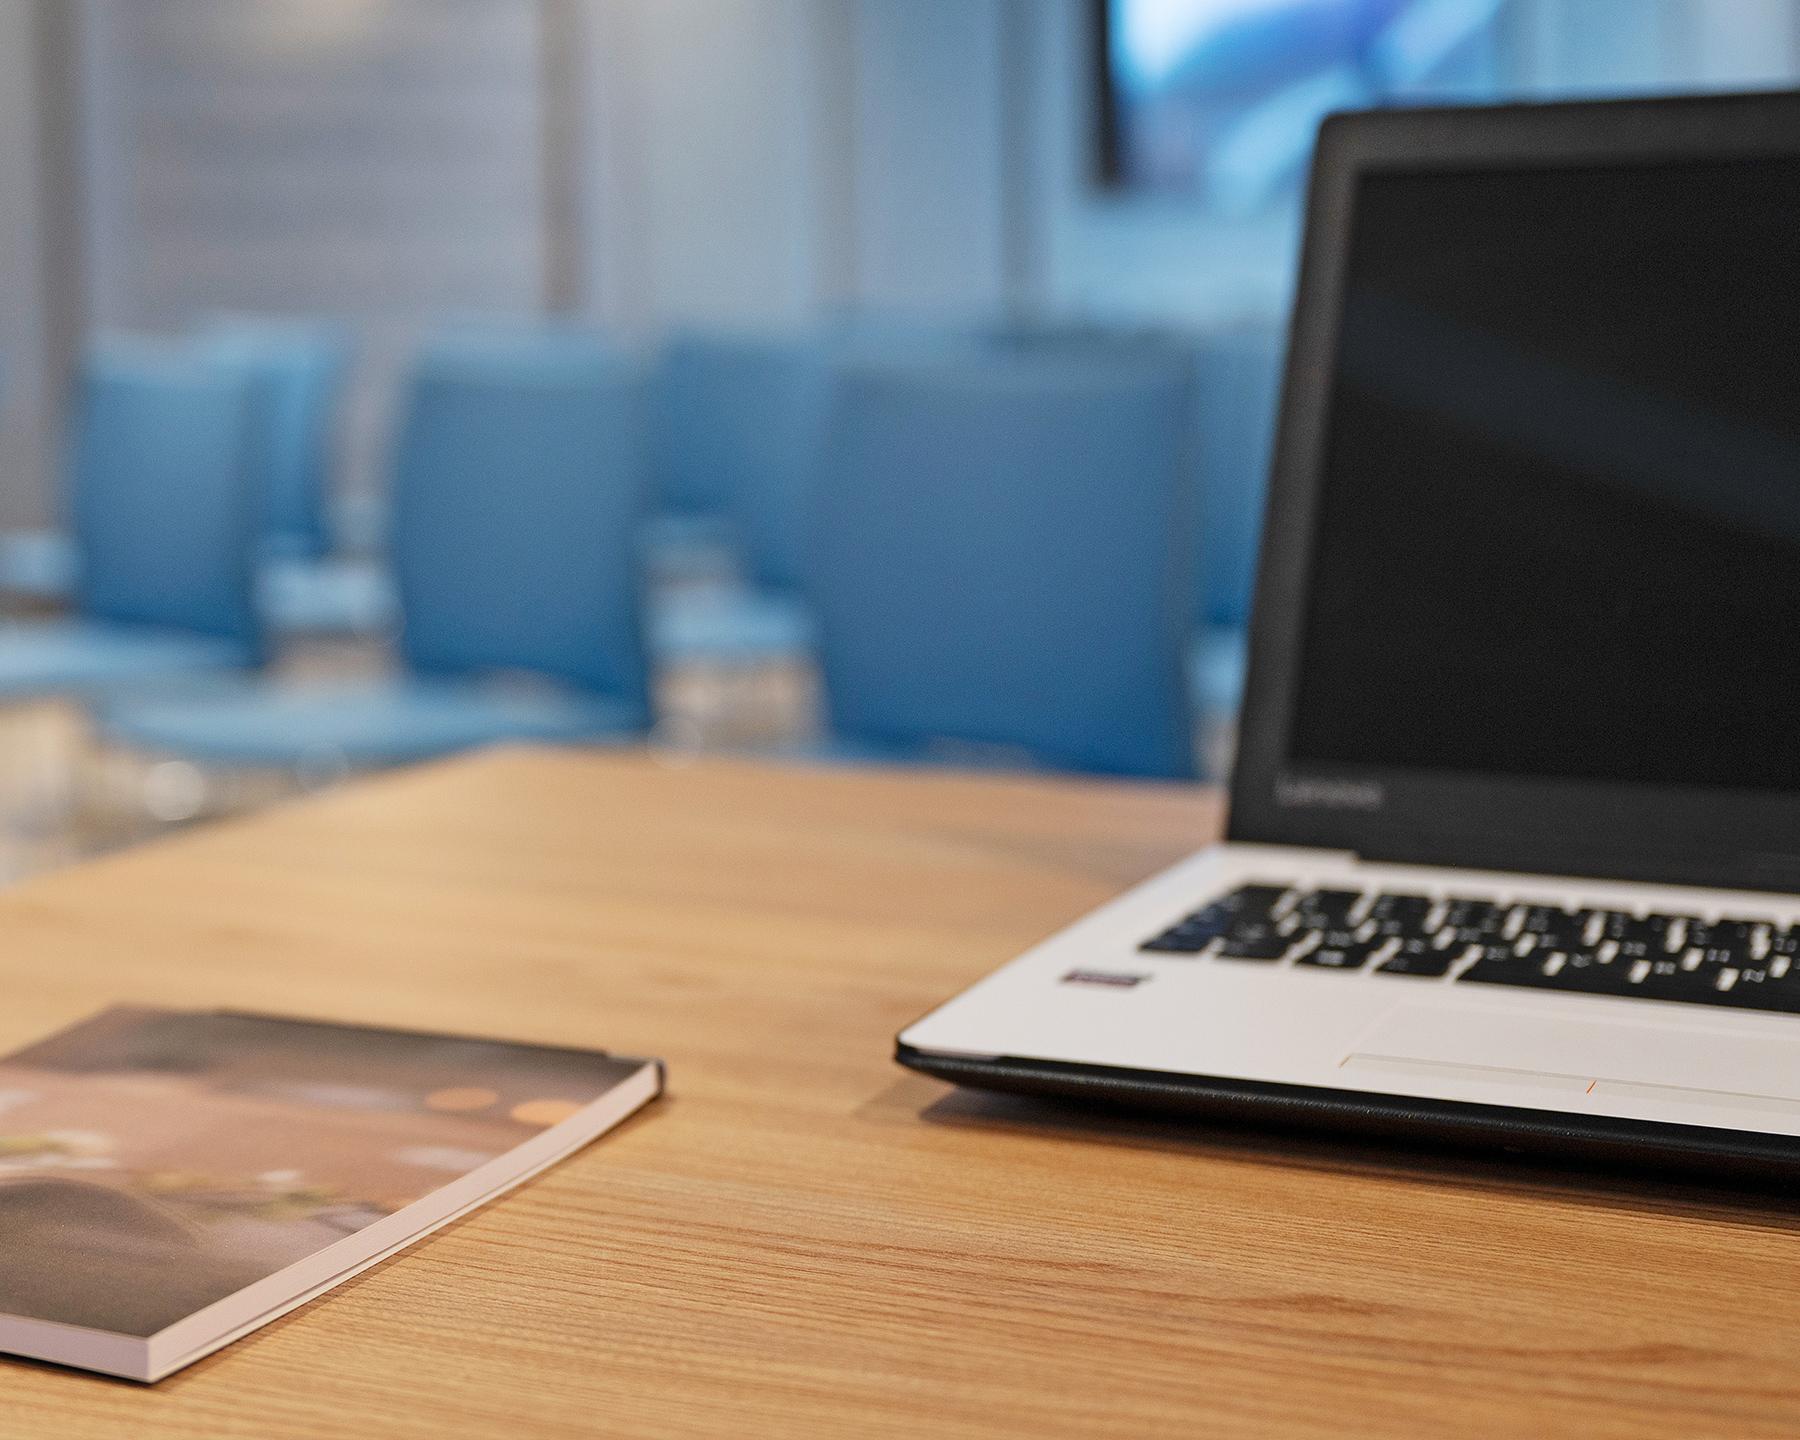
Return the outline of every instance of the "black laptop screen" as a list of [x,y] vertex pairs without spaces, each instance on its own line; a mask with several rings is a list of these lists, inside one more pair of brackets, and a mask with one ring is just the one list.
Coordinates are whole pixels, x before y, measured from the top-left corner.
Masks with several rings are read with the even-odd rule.
[[1512,776],[1800,790],[1800,158],[1365,175],[1355,193],[1339,348],[1327,411],[1323,478],[1289,750],[1292,761]]

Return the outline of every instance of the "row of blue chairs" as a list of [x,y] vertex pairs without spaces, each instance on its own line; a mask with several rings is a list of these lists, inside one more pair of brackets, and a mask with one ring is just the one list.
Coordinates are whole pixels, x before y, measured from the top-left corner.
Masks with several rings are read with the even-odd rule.
[[[335,548],[330,503],[337,422],[353,353],[347,332],[331,322],[220,313],[201,320],[184,339],[183,347],[248,371],[255,379],[261,413],[262,477],[261,549],[268,558],[317,559]],[[65,538],[49,531],[23,564],[26,590],[58,596],[74,583],[69,550],[53,542]],[[152,345],[143,337],[108,337],[99,342],[105,348]],[[66,526],[70,517],[65,513],[57,518]]]
[[914,358],[1062,361],[1076,367],[1136,361],[1191,373],[1184,464],[1200,543],[1189,572],[1195,585],[1196,626],[1187,659],[1195,706],[1214,721],[1234,716],[1241,693],[1245,638],[1275,417],[1282,345],[1276,328],[1250,325],[1194,336],[1079,326],[988,326],[916,331],[872,345],[854,331],[791,336],[706,334],[677,337],[666,354],[661,385],[661,496],[681,521],[681,533],[713,533],[722,519],[733,537],[749,587],[746,593],[674,607],[656,628],[658,654],[738,664],[811,651],[815,642],[801,559],[809,497],[818,485],[828,375],[848,360],[898,352]]
[[[319,356],[274,367],[267,339],[97,351],[82,385],[68,507],[82,574],[72,621],[14,631],[0,646],[0,695],[86,692],[112,740],[229,764],[381,765],[505,737],[583,739],[640,733],[651,719],[636,537],[653,488],[687,520],[733,519],[755,590],[737,606],[659,616],[648,643],[662,654],[817,649],[832,734],[819,752],[904,759],[982,747],[1065,768],[1165,775],[1192,773],[1192,690],[1181,664],[1197,612],[1226,634],[1242,609],[1194,592],[1192,574],[1225,575],[1191,553],[1194,437],[1242,433],[1247,454],[1260,442],[1240,400],[1204,421],[1220,366],[1165,342],[1040,335],[916,337],[901,345],[762,338],[679,341],[652,378],[584,332],[511,333],[472,327],[442,338],[421,358],[410,383],[394,465],[390,556],[401,609],[401,679],[378,686],[278,689],[242,679],[192,680],[257,665],[265,645],[250,575],[269,554],[317,555],[322,536],[272,499],[322,495],[319,412],[334,380]],[[144,694],[143,681],[186,675],[181,689]]]
[[[823,378],[831,363],[860,352],[921,354],[959,349],[1112,354],[1149,349],[1189,355],[1195,366],[1195,440],[1191,456],[1201,516],[1200,608],[1204,631],[1196,651],[1198,692],[1208,707],[1231,710],[1249,598],[1280,357],[1279,336],[1269,327],[1242,327],[1193,339],[1079,326],[888,326],[871,343],[865,326],[842,323],[801,336],[695,334],[676,338],[654,376],[653,444],[662,537],[726,537],[744,564],[753,593],[731,604],[680,607],[657,627],[658,651],[676,657],[737,660],[808,648],[812,630],[797,595],[802,502],[815,467]],[[326,564],[335,546],[331,469],[350,348],[344,331],[328,323],[217,315],[197,327],[204,348],[252,367],[260,377],[270,421],[263,534],[263,601],[269,624],[286,631],[379,629],[390,615],[384,575],[368,566]],[[63,595],[71,585],[72,552],[62,537],[7,537],[0,558],[0,583],[39,597]],[[585,331],[555,331],[579,344]]]
[[439,343],[417,365],[397,453],[391,563],[405,610],[398,679],[375,685],[276,689],[254,674],[266,657],[266,631],[254,583],[267,538],[271,466],[283,445],[265,371],[246,357],[206,344],[108,343],[88,357],[75,402],[67,513],[78,560],[70,617],[11,626],[0,638],[0,698],[73,695],[90,701],[103,735],[118,743],[232,764],[341,768],[395,763],[505,738],[581,739],[642,732],[650,721],[632,538],[645,471],[641,384],[634,370],[599,346],[498,345],[485,341]]

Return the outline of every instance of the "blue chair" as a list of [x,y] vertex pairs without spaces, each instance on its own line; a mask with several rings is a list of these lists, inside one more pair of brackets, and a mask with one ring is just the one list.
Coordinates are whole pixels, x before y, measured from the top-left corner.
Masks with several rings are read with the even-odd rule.
[[[334,527],[330,517],[330,463],[348,351],[347,342],[335,328],[307,321],[228,316],[208,320],[194,335],[203,352],[249,373],[257,380],[257,425],[252,470],[262,497],[260,603],[272,628],[283,633],[366,633],[384,628],[394,617],[391,585],[378,561],[332,557]],[[20,532],[0,538],[0,587],[15,597],[42,603],[66,602],[75,587],[78,559],[72,537],[60,531]]]
[[824,347],[811,337],[748,335],[684,335],[673,342],[665,358],[661,381],[660,444],[671,493],[691,507],[705,504],[728,523],[742,566],[741,585],[676,590],[660,603],[652,629],[652,647],[663,661],[745,665],[803,657],[812,647],[812,621],[802,599],[799,539],[803,507],[815,473],[822,430],[826,366]]
[[1234,719],[1241,700],[1247,649],[1247,630],[1278,406],[1284,345],[1282,333],[1274,327],[1248,327],[1207,336],[1198,347],[1196,426],[1200,538],[1199,590],[1200,624],[1190,659],[1196,707],[1211,725]]
[[208,352],[242,366],[258,377],[262,400],[257,472],[264,503],[259,600],[270,628],[282,634],[364,634],[381,632],[395,621],[396,606],[386,566],[373,556],[337,556],[330,479],[349,350],[348,340],[336,327],[317,322],[223,315],[202,325],[197,338]]
[[440,341],[419,361],[399,446],[394,487],[393,562],[403,616],[400,676],[381,683],[259,687],[104,707],[97,716],[102,736],[115,743],[222,765],[334,770],[386,766],[502,740],[586,741],[641,734],[651,721],[648,679],[641,638],[635,528],[641,515],[644,457],[641,379],[599,346],[464,334]]
[[241,369],[172,345],[117,340],[97,345],[83,365],[74,399],[66,501],[78,561],[70,619],[17,624],[0,631],[0,701],[115,691],[119,688],[257,665],[264,652],[252,585],[256,504],[249,479],[256,440],[257,380]]
[[1109,774],[1184,777],[1194,774],[1193,729],[1182,663],[1193,609],[1186,453],[1190,429],[1190,368],[1178,359],[998,355],[845,366],[834,378],[824,483],[818,489],[809,576],[820,624],[820,654],[833,747],[839,754],[914,759],[1020,756],[1049,767]]
[[264,487],[262,524],[264,552],[268,557],[318,559],[332,552],[334,541],[329,515],[332,457],[349,350],[345,337],[333,327],[314,322],[227,315],[208,320],[196,333],[203,350],[256,375],[261,383],[263,413],[258,470]]
[[673,552],[677,563],[685,558],[682,552],[715,552],[733,544],[729,479],[729,456],[723,454],[716,430],[695,420],[706,415],[711,403],[710,351],[704,337],[678,334],[666,346],[652,379],[654,512],[647,524],[650,548],[658,552]]
[[0,597],[43,604],[65,603],[73,588],[76,566],[73,544],[64,530],[34,529],[0,533]]

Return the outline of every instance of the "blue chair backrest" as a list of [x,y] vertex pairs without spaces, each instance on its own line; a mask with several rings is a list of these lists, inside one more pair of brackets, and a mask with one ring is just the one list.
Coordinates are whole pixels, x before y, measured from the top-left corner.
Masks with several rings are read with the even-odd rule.
[[206,352],[247,368],[258,377],[262,418],[256,470],[263,493],[263,532],[268,554],[285,558],[317,558],[334,547],[330,514],[331,478],[340,400],[350,352],[345,338],[331,326],[297,321],[260,320],[249,317],[219,317],[202,326],[198,338]]
[[659,430],[666,489],[676,509],[711,510],[728,515],[735,524],[747,578],[761,587],[792,591],[802,583],[801,530],[806,501],[816,471],[823,426],[827,370],[825,345],[809,336],[692,333],[674,339],[665,355],[661,379]]
[[253,583],[257,501],[250,482],[256,433],[257,379],[246,370],[195,354],[192,348],[148,342],[112,341],[96,344],[82,365],[73,404],[68,502],[79,567],[75,609],[90,620],[168,628],[237,641],[252,650],[261,643]]
[[830,724],[843,738],[904,747],[958,741],[1019,748],[1044,764],[1103,773],[1185,776],[1194,774],[1192,721],[1182,666],[1193,602],[1185,447],[1190,434],[1190,367],[1183,361],[992,355],[980,358],[847,365],[834,377],[824,481],[817,494],[809,589],[820,620],[821,655]]
[[434,676],[526,671],[640,706],[647,722],[649,709],[636,538],[644,497],[645,443],[642,375],[596,341],[462,335],[438,341],[420,359],[412,379],[396,460],[392,558],[403,617],[401,655],[413,670]]
[[1199,346],[1196,408],[1200,543],[1199,573],[1201,616],[1208,624],[1237,627],[1248,621],[1274,437],[1284,349],[1283,334],[1273,326],[1222,332],[1204,339]]
[[717,408],[718,379],[713,350],[705,336],[681,335],[669,341],[654,376],[653,461],[656,505],[665,511],[687,515],[728,515],[733,511],[731,438],[726,428],[705,421]]

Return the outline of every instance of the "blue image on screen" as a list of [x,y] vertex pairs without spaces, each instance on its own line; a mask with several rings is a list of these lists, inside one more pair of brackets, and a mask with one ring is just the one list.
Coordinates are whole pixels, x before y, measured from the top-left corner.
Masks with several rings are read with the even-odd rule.
[[1253,215],[1291,196],[1305,172],[1318,122],[1333,110],[1426,99],[1481,100],[1497,94],[1497,28],[1507,0],[1110,0],[1107,62],[1114,106],[1113,163],[1117,179],[1128,186],[1192,194],[1223,215]]

